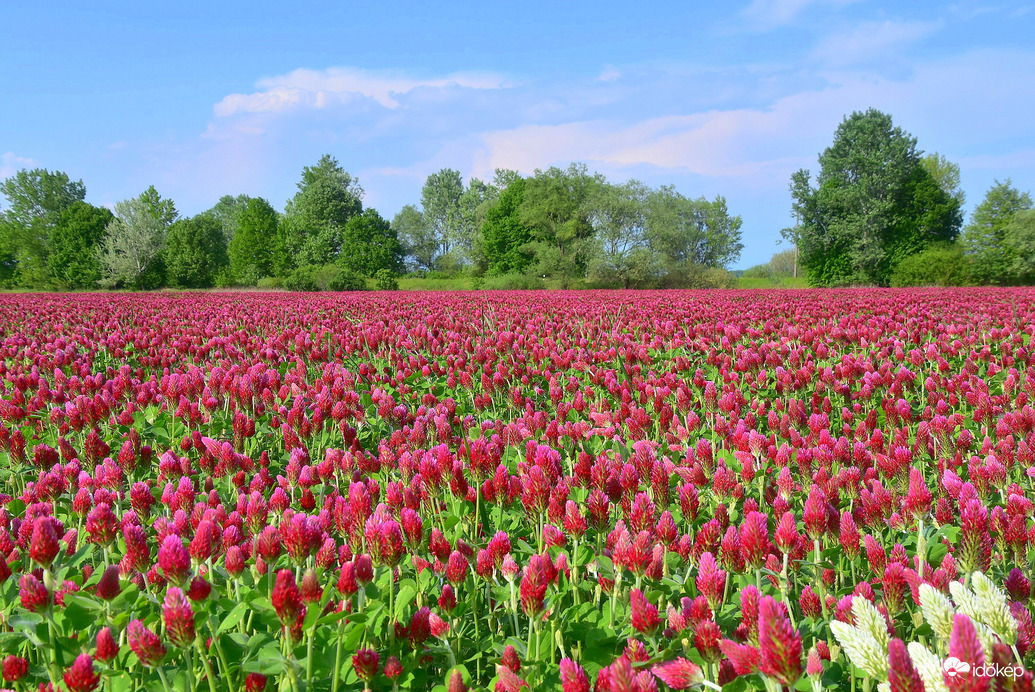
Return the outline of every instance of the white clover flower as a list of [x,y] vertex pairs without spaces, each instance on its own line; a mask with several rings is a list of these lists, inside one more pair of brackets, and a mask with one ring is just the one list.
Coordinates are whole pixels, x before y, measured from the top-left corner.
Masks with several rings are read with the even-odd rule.
[[883,646],[867,631],[840,621],[835,621],[830,624],[831,629],[846,653],[851,662],[871,676],[880,680],[887,680],[889,669],[889,656],[887,646]]
[[852,601],[852,610],[858,630],[869,634],[885,652],[885,659],[888,648],[889,637],[886,619],[868,599],[861,597],[854,597]]
[[906,646],[913,664],[920,676],[924,684],[925,692],[949,692],[944,680],[941,660],[923,645],[918,642],[911,642]]
[[921,611],[925,620],[937,637],[947,646],[950,639],[955,611],[950,601],[939,591],[927,583],[919,585],[919,596],[921,604]]
[[975,572],[972,576],[972,582],[976,601],[979,605],[981,613],[981,621],[990,627],[993,632],[1007,645],[1012,646],[1017,642],[1018,624],[1010,612],[1006,595],[999,589],[982,572]]
[[981,611],[981,605],[973,593],[966,588],[961,581],[951,581],[949,585],[950,592],[955,603],[959,611],[969,616],[976,622],[982,622]]

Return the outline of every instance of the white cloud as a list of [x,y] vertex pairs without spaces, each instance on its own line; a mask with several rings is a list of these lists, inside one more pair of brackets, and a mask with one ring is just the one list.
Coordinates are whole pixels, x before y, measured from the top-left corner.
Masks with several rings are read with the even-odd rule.
[[887,20],[858,23],[849,31],[828,36],[819,42],[813,51],[813,57],[823,64],[831,66],[845,66],[871,62],[887,58],[901,49],[930,35],[942,27],[942,23],[937,21],[895,21]]
[[[473,168],[480,175],[497,167],[514,168],[525,172],[578,160],[619,169],[650,166],[681,174],[725,179],[723,184],[741,188],[785,189],[790,172],[801,166],[815,167],[815,156],[830,143],[834,130],[847,113],[874,107],[892,114],[896,123],[919,138],[921,149],[953,153],[945,148],[948,142],[968,142],[967,149],[987,150],[998,141],[1027,136],[1026,114],[1035,109],[1035,93],[1017,88],[1035,69],[1035,52],[1014,50],[986,50],[920,65],[907,78],[891,79],[863,71],[828,73],[825,87],[790,94],[761,107],[720,110],[626,122],[598,119],[543,125],[529,125],[483,133],[483,146],[474,156]],[[1022,165],[1026,155],[1011,163]],[[957,157],[969,153],[958,149]]]
[[598,77],[597,80],[605,82],[612,82],[620,78],[621,74],[617,69],[612,66],[606,66]]
[[757,24],[773,27],[789,24],[799,16],[804,10],[813,5],[824,5],[838,7],[849,4],[858,0],[753,0],[741,13],[745,18]]
[[12,152],[5,152],[0,158],[0,179],[6,179],[12,176],[18,171],[22,169],[37,166],[37,162],[31,158],[18,156]]
[[369,71],[346,67],[335,67],[322,70],[298,69],[288,74],[262,79],[255,83],[258,91],[248,94],[229,94],[213,107],[216,117],[226,117],[239,113],[273,113],[299,108],[321,109],[333,104],[343,104],[359,98],[370,99],[386,108],[393,109],[400,106],[397,97],[423,87],[441,89],[458,88],[483,90],[504,88],[508,84],[501,76],[488,73],[456,73],[442,77],[423,79],[386,71]]

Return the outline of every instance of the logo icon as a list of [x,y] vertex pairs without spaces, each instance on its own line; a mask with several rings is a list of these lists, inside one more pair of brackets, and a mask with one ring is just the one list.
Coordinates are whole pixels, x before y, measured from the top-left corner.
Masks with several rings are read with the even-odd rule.
[[945,674],[949,677],[955,677],[970,672],[971,666],[968,662],[962,661],[956,657],[949,656],[944,662],[942,667]]

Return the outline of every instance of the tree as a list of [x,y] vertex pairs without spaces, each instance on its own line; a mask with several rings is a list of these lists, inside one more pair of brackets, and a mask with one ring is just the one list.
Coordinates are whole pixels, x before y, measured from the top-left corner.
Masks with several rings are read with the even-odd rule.
[[9,202],[0,224],[0,260],[20,284],[37,288],[46,288],[50,282],[48,256],[51,233],[57,224],[62,213],[75,202],[81,202],[85,196],[85,187],[82,181],[72,181],[66,173],[39,168],[31,170],[22,170],[0,183],[0,191]]
[[229,263],[231,274],[234,280],[243,285],[254,285],[263,277],[280,275],[284,262],[282,258],[285,252],[282,246],[282,239],[278,229],[278,214],[264,198],[249,198],[240,213],[236,231],[228,247]]
[[971,257],[974,280],[980,284],[1006,284],[1012,281],[1015,258],[1015,250],[1006,243],[1006,229],[1017,213],[1032,208],[1032,199],[1029,193],[1021,192],[1012,186],[1011,179],[1002,182],[996,181],[983,200],[975,209],[963,233],[963,242],[966,253]]
[[648,194],[646,199],[645,236],[649,246],[669,268],[690,266],[723,268],[738,258],[743,246],[740,241],[742,220],[740,216],[730,216],[725,198],[718,196],[712,202],[704,198],[690,199],[680,194],[672,186],[664,186]]
[[536,169],[534,176],[526,180],[523,199],[519,213],[519,220],[531,230],[530,248],[534,258],[532,265],[535,273],[561,279],[562,285],[568,285],[574,279],[584,276],[587,263],[593,252],[593,227],[589,220],[588,201],[595,186],[604,181],[600,175],[590,176],[585,165],[572,163],[566,170],[553,167],[545,171]]
[[1023,285],[1035,285],[1035,209],[1025,209],[1017,212],[1004,229],[1005,240],[1013,255],[1012,273],[1016,280]]
[[348,220],[362,212],[363,191],[357,180],[344,170],[334,158],[325,154],[315,166],[304,168],[297,192],[287,205],[284,222],[284,234],[286,249],[291,261],[295,266],[318,265],[334,262],[341,250],[342,238]]
[[438,243],[433,232],[424,219],[422,212],[415,205],[406,205],[395,216],[391,225],[400,241],[404,254],[408,259],[409,263],[414,269],[427,271],[434,269],[436,259],[438,252]]
[[240,221],[240,217],[250,197],[244,193],[236,196],[226,195],[222,196],[214,206],[202,214],[210,216],[220,224],[227,246],[232,240]]
[[898,262],[934,243],[953,240],[958,233],[960,222],[959,202],[945,192],[921,163],[915,139],[893,124],[890,115],[871,109],[864,113],[856,112],[845,118],[835,133],[833,144],[819,156],[820,172],[813,188],[809,170],[800,170],[792,176],[791,187],[794,213],[801,219],[800,240],[801,262],[812,285],[839,285],[856,283],[887,285]]
[[115,217],[107,226],[104,239],[98,249],[98,257],[101,268],[101,286],[142,289],[155,288],[162,286],[164,269],[161,258],[167,228],[178,215],[171,200],[162,199],[152,185],[140,196],[115,203]]
[[531,253],[525,248],[531,240],[531,230],[520,220],[519,211],[524,199],[525,180],[518,177],[512,180],[486,212],[481,228],[481,247],[486,263],[487,273],[494,275],[525,272],[531,261]]
[[589,278],[607,284],[617,284],[627,289],[635,285],[650,281],[661,274],[661,265],[657,254],[652,251],[647,241],[646,226],[646,201],[649,194],[648,188],[638,181],[632,180],[620,185],[604,183],[597,186],[590,201],[590,220],[594,227],[597,251],[589,266]]
[[936,182],[941,189],[952,198],[957,200],[961,209],[965,202],[965,193],[961,187],[961,176],[959,166],[940,154],[932,152],[921,158],[921,164]]
[[169,227],[166,240],[165,257],[166,277],[170,286],[182,288],[204,288],[213,286],[219,273],[228,266],[227,247],[222,225],[217,218],[203,213],[191,218],[178,220]]
[[343,251],[339,258],[338,265],[344,269],[370,278],[383,269],[396,274],[402,267],[403,250],[396,233],[391,224],[381,217],[376,210],[369,208],[360,214],[351,218],[346,225],[343,237]]
[[61,214],[50,235],[48,256],[49,272],[56,287],[64,289],[83,289],[96,288],[101,277],[101,268],[96,251],[104,237],[106,226],[115,218],[108,209],[97,207],[79,200],[66,208]]
[[461,205],[461,198],[464,192],[463,180],[459,172],[448,167],[428,176],[422,189],[421,204],[424,221],[438,241],[437,264],[447,263],[458,266],[463,263],[462,253],[464,249],[465,235],[465,228]]

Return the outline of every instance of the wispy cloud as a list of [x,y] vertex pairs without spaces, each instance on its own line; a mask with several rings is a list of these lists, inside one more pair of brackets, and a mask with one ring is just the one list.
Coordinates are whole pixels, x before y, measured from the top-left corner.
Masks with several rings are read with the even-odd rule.
[[750,22],[758,26],[769,27],[783,26],[791,23],[810,6],[818,6],[839,7],[850,4],[858,0],[753,0],[750,4],[742,10],[741,15]]
[[12,152],[5,152],[0,158],[0,179],[6,179],[12,176],[19,170],[39,165],[34,159],[25,157],[18,156]]
[[420,78],[389,71],[370,71],[347,67],[334,67],[322,70],[298,69],[284,75],[261,79],[256,83],[257,91],[249,94],[229,94],[213,107],[216,117],[227,117],[239,113],[272,113],[303,108],[322,109],[334,104],[343,104],[358,99],[369,99],[388,109],[399,108],[398,97],[420,88],[448,89],[455,88],[484,90],[504,88],[507,83],[502,76],[489,73],[459,73],[433,78]]
[[943,26],[941,21],[898,21],[886,20],[863,22],[855,25],[851,30],[830,35],[820,41],[813,50],[813,57],[823,65],[840,67],[880,61],[893,56],[904,48],[925,38],[939,30]]

